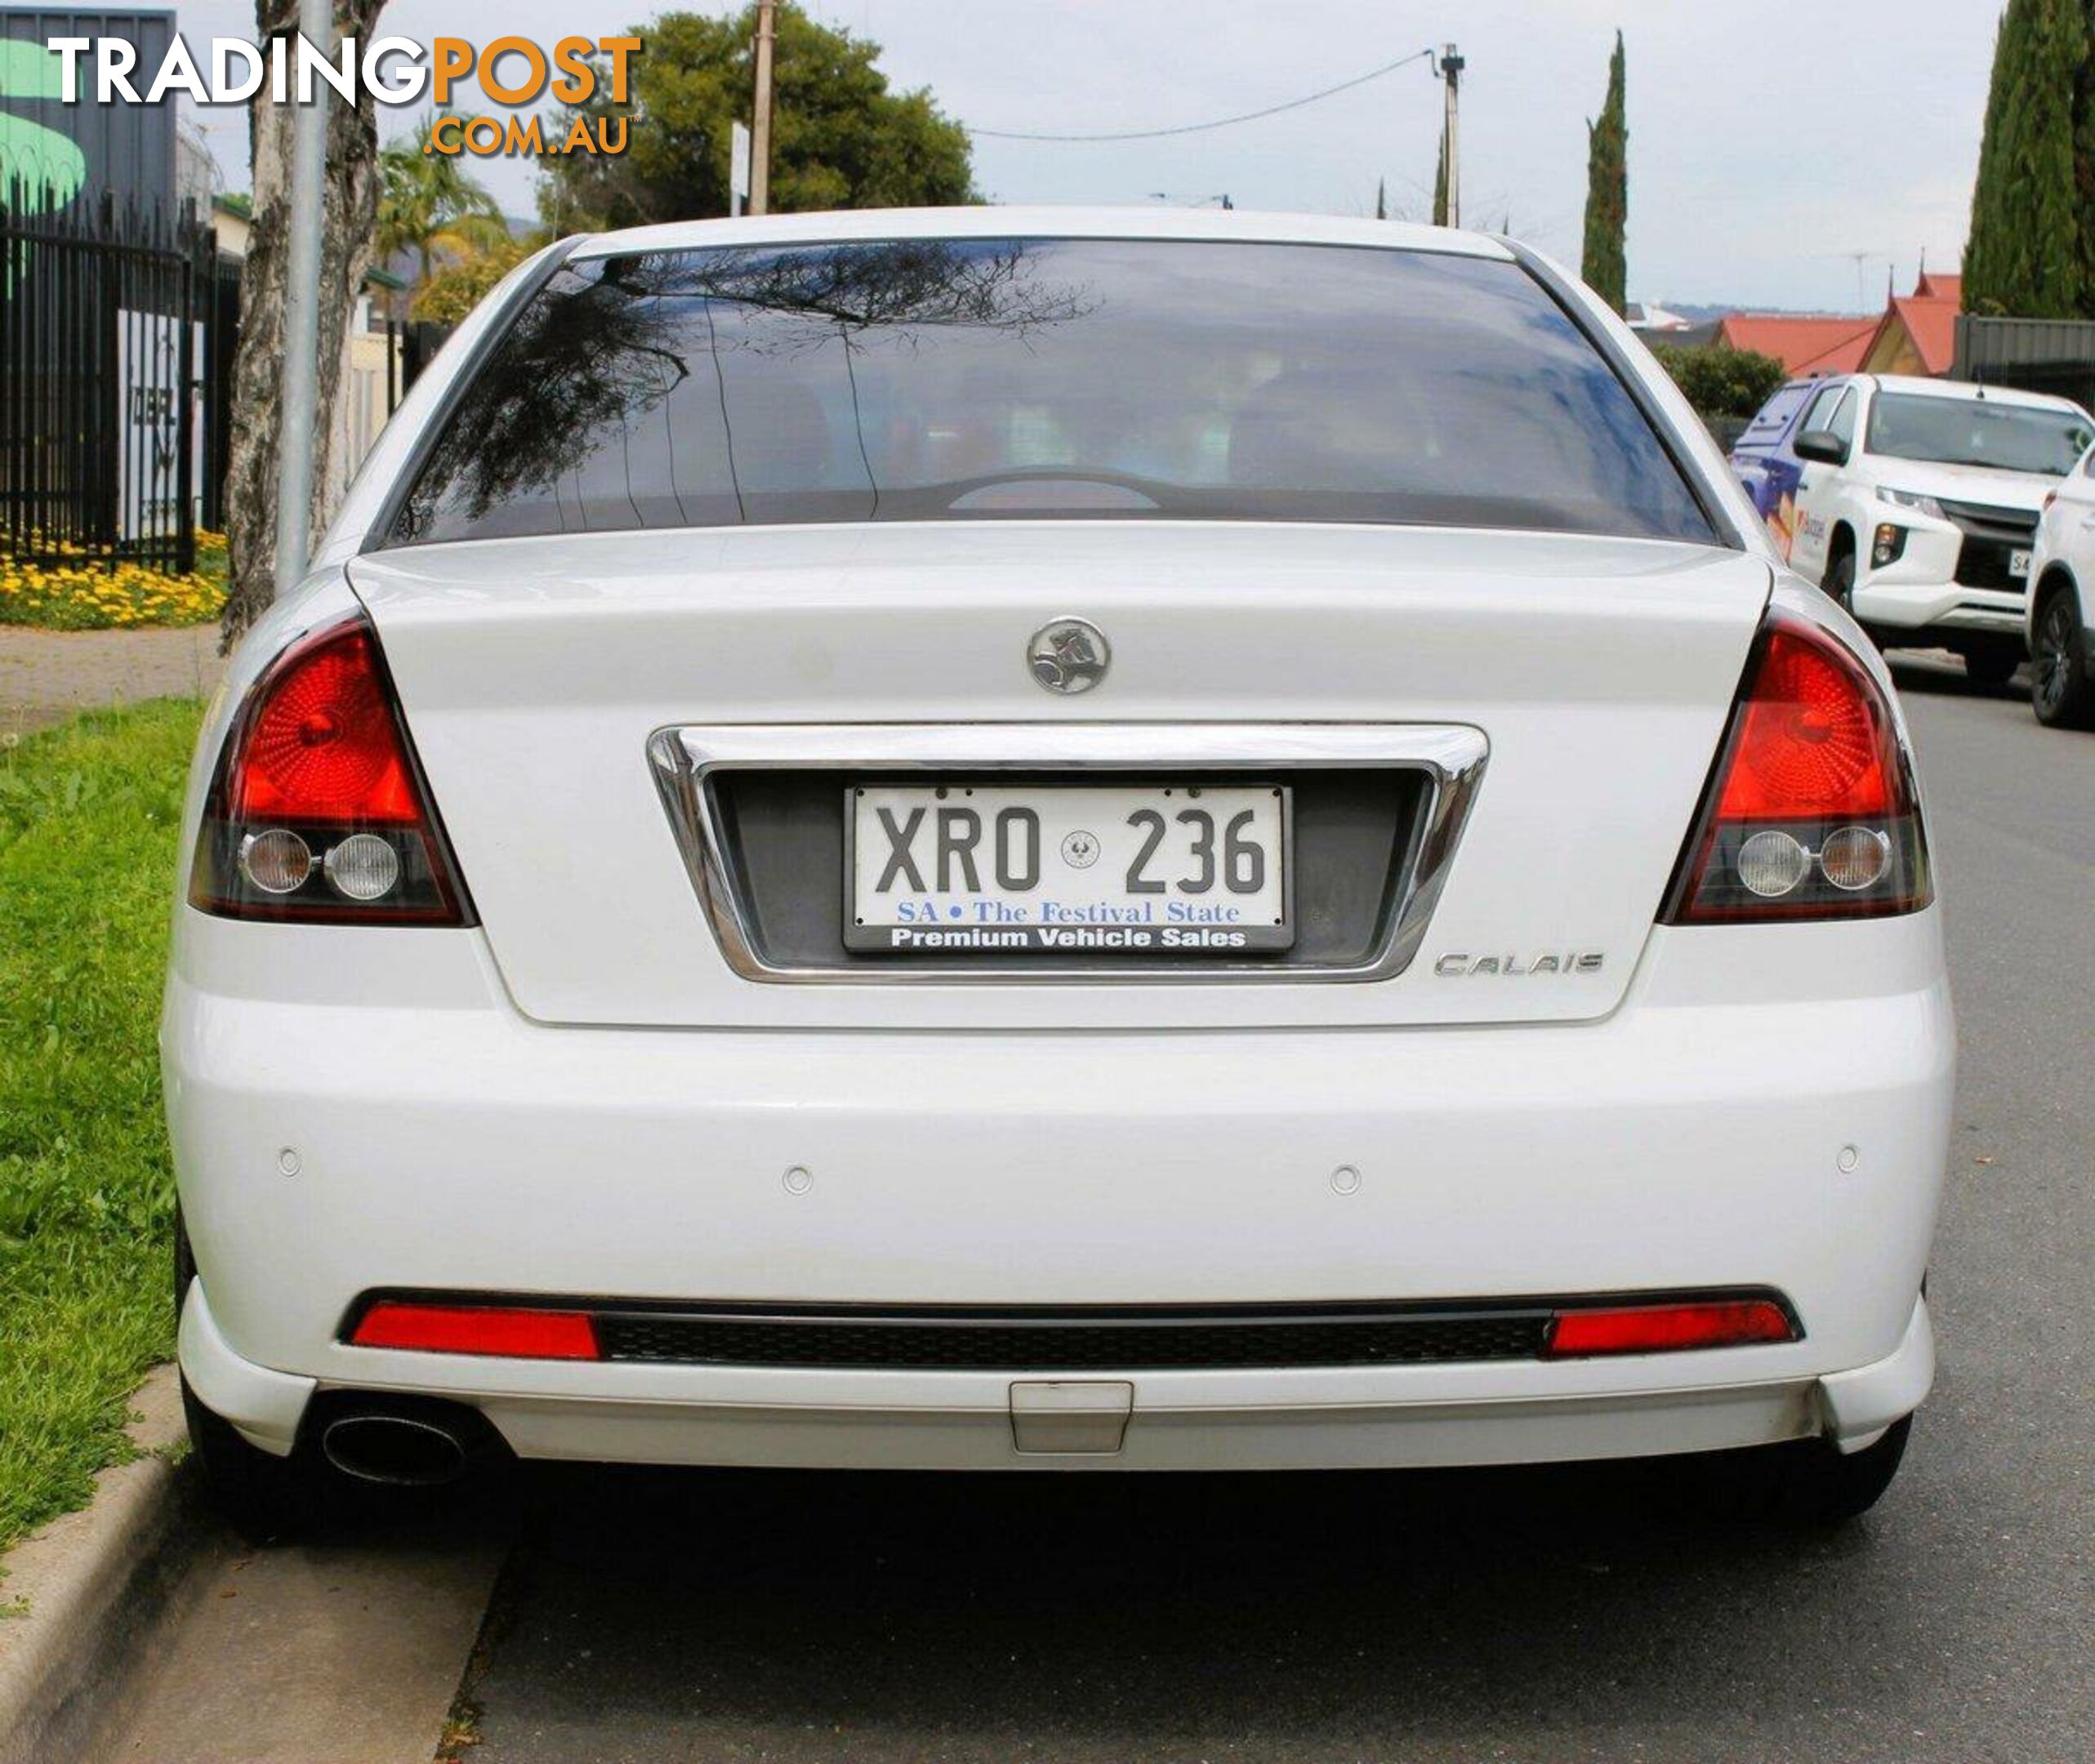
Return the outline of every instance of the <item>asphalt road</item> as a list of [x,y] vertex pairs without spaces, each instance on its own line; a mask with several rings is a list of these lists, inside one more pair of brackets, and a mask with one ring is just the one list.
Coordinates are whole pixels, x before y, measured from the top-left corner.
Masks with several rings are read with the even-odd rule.
[[[537,1470],[515,1483],[497,1528],[508,1541],[460,1701],[477,1764],[701,1760],[1332,1759],[2084,1761],[2095,1757],[2095,737],[2040,731],[2020,697],[1971,693],[1954,669],[1901,667],[1928,791],[1964,1046],[1951,1188],[1932,1279],[1942,1369],[1899,1482],[1866,1521],[1832,1536],[1708,1529],[1684,1515],[1678,1465],[1447,1474],[1192,1478],[986,1477]],[[406,1548],[381,1530],[328,1560],[338,1582]],[[354,1683],[354,1619],[342,1617],[333,1648]],[[360,1621],[383,1624],[388,1599],[364,1592]],[[464,1575],[475,1617],[488,1579]]]
[[1870,1521],[1834,1538],[1714,1533],[1684,1521],[1672,1468],[1179,1480],[563,1473],[540,1479],[498,1588],[471,1685],[485,1764],[536,1761],[1356,1758],[2075,1760],[2095,1757],[2095,738],[2040,731],[2019,697],[1971,693],[1955,670],[1901,670],[1932,813],[1965,1049],[1951,1192],[1932,1285],[1944,1370],[1900,1481]]

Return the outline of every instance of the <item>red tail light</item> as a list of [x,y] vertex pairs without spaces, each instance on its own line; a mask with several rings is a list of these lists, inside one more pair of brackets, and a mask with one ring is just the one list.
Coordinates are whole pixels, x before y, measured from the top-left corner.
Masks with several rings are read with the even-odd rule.
[[224,916],[308,921],[461,925],[471,922],[470,910],[414,755],[375,633],[359,616],[310,634],[278,657],[256,683],[234,720],[206,805],[189,891],[192,906]]
[[1757,640],[1697,820],[1682,854],[1664,918],[1676,924],[1883,915],[1917,911],[1932,898],[1925,842],[1910,768],[1886,697],[1862,665],[1830,632],[1799,615],[1772,611]]
[[352,1345],[439,1352],[526,1358],[595,1361],[602,1357],[592,1319],[586,1313],[502,1307],[421,1303],[381,1299],[372,1304],[357,1322],[350,1337]]
[[1767,1298],[1571,1310],[1558,1314],[1551,1326],[1545,1356],[1553,1358],[1674,1351],[1786,1342],[1799,1339],[1794,1322],[1781,1306]]

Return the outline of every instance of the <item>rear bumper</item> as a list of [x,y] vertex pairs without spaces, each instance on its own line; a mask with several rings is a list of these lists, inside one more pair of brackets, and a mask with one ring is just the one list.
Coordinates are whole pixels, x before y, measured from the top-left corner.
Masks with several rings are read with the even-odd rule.
[[[585,1390],[572,1369],[482,1364],[461,1388],[413,1380],[402,1388],[459,1396],[479,1407],[518,1455],[533,1459],[744,1466],[930,1469],[1075,1468],[1141,1470],[1258,1469],[1507,1463],[1641,1456],[1747,1446],[1822,1435],[1858,1450],[1921,1402],[1932,1383],[1935,1356],[1927,1307],[1916,1299],[1897,1348],[1879,1361],[1815,1379],[1786,1377],[1701,1381],[1692,1374],[1714,1370],[1706,1356],[1663,1388],[1611,1388],[1587,1366],[1555,1392],[1495,1389],[1471,1367],[1343,1369],[1289,1372],[1131,1374],[1124,1380],[1079,1380],[1088,1389],[1126,1384],[1125,1423],[1085,1450],[1038,1450],[1019,1419],[1045,1381],[971,1372],[921,1374],[740,1369],[593,1367]],[[181,1321],[182,1369],[202,1401],[265,1450],[289,1452],[320,1380],[257,1368],[225,1343],[201,1282],[192,1286]]]
[[[1823,1432],[1861,1443],[1923,1395],[1933,1361],[1919,1291],[1944,1169],[1955,1040],[1934,912],[1861,924],[1656,932],[1626,1003],[1607,1021],[1515,1028],[963,1035],[555,1029],[528,1022],[506,1005],[476,933],[304,933],[214,923],[181,937],[163,1036],[172,1136],[200,1276],[183,1321],[181,1361],[202,1397],[261,1445],[288,1449],[310,1394],[328,1386],[452,1396],[477,1405],[525,1456],[751,1463],[1170,1468],[1487,1462],[1701,1450]],[[880,1304],[1220,1304],[1743,1288],[1781,1290],[1807,1330],[1798,1343],[1619,1359],[1084,1374],[1129,1387],[1130,1423],[1117,1454],[1041,1459],[1019,1451],[1010,1423],[1015,1374],[501,1361],[350,1348],[338,1339],[350,1305],[372,1288]],[[334,959],[300,1002],[274,997],[294,939]],[[204,961],[199,939],[269,951],[265,960]]]

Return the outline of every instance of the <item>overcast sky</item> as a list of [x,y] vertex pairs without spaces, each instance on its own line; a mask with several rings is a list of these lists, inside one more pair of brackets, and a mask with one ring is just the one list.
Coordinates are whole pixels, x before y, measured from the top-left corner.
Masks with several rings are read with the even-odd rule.
[[[815,16],[883,45],[882,65],[898,86],[928,86],[947,114],[981,128],[1072,131],[1171,127],[1286,101],[1451,37],[1468,58],[1462,106],[1465,221],[1513,232],[1577,265],[1589,118],[1599,108],[1614,29],[1625,30],[1629,67],[1630,293],[1634,298],[1843,310],[1880,306],[1888,266],[1906,288],[1923,251],[1937,268],[1955,268],[1965,232],[1999,5],[1993,0],[1833,0],[1809,9],[1690,0],[808,0]],[[1422,62],[1314,105],[1259,122],[1165,140],[1084,145],[977,140],[977,182],[994,201],[1141,203],[1159,192],[1183,203],[1227,192],[1239,207],[1368,214],[1379,176],[1387,178],[1393,213],[1423,217],[1429,211],[1442,91]],[[484,42],[511,31],[540,39],[640,20],[657,9],[608,0],[391,0],[382,28],[423,41],[440,32]],[[185,37],[252,33],[248,0],[177,0]],[[474,168],[512,212],[533,212],[530,162],[484,159]],[[204,114],[214,150],[235,187],[246,184],[245,126],[221,110]],[[386,135],[412,127],[412,114],[381,110]]]

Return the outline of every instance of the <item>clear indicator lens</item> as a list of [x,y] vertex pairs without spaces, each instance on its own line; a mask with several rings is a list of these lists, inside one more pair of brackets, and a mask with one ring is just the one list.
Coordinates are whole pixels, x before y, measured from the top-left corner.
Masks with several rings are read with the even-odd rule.
[[1776,830],[1764,830],[1749,837],[1740,848],[1736,861],[1740,880],[1753,894],[1763,898],[1775,898],[1793,893],[1809,875],[1812,859],[1803,844],[1789,833]]
[[313,857],[306,841],[296,832],[280,827],[248,835],[242,840],[238,862],[243,875],[256,889],[272,895],[289,894],[302,886],[312,874]]
[[328,851],[323,868],[328,882],[338,893],[354,902],[377,901],[392,891],[400,880],[401,863],[399,854],[389,840],[372,833],[358,833],[344,840]]
[[1840,828],[1825,839],[1818,859],[1826,881],[1845,892],[1859,892],[1881,882],[1890,867],[1892,851],[1890,839],[1880,831],[1852,825]]

